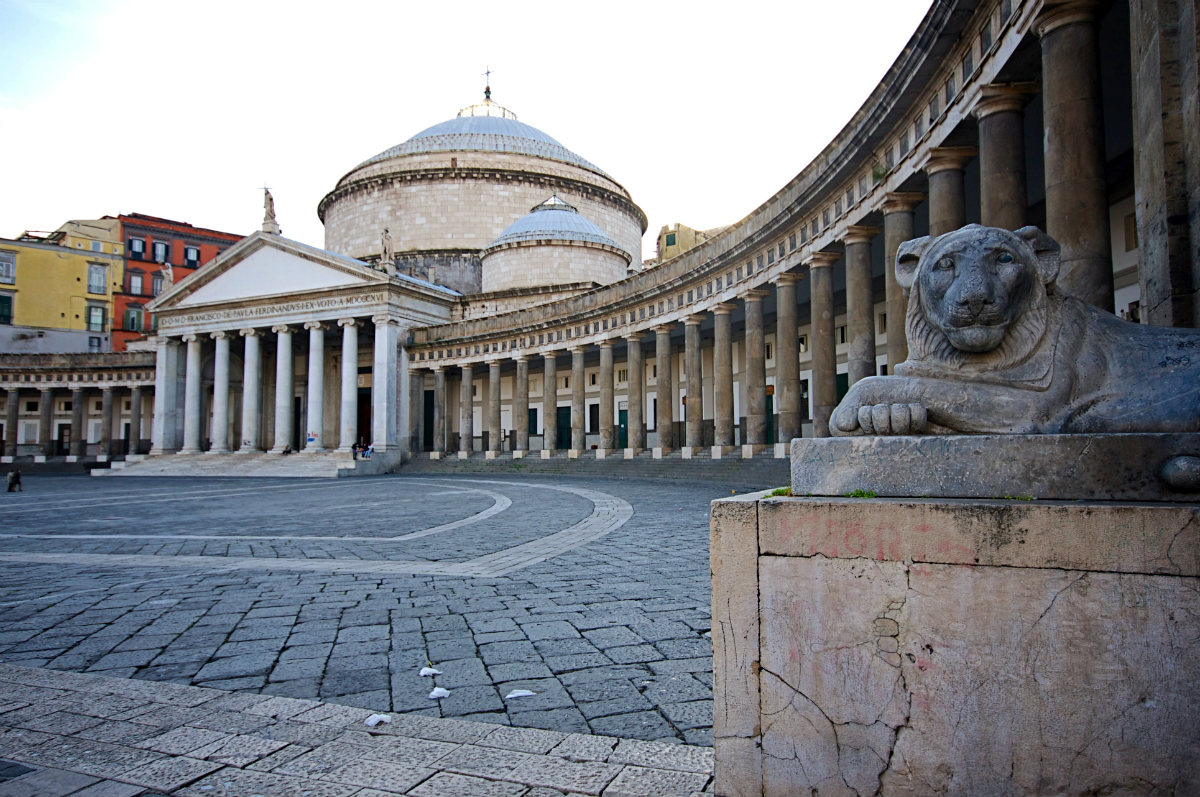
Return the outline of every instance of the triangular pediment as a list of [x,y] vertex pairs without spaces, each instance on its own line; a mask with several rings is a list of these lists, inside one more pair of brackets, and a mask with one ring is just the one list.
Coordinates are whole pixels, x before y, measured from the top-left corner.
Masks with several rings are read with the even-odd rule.
[[358,261],[270,234],[255,233],[228,250],[159,297],[151,308],[160,311],[249,300],[341,288],[367,287],[387,282],[387,276]]

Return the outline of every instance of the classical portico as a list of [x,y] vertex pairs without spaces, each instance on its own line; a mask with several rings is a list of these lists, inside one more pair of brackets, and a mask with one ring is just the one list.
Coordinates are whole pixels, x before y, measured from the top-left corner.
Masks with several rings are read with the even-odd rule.
[[331,450],[345,456],[354,445],[373,446],[375,457],[397,462],[409,448],[409,401],[405,350],[409,328],[448,319],[455,292],[404,276],[389,275],[363,263],[267,233],[256,233],[233,247],[198,274],[159,297],[153,308],[159,318],[152,454],[286,454],[317,455]]

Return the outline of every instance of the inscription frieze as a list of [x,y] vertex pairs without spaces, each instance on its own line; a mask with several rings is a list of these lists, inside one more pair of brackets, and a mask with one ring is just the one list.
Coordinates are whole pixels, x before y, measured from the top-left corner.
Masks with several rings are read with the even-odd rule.
[[384,301],[387,297],[383,292],[339,297],[330,297],[308,300],[180,314],[160,315],[159,328],[182,326],[212,322],[241,320],[262,317],[269,317],[298,312],[314,312],[351,307],[357,307],[373,305]]

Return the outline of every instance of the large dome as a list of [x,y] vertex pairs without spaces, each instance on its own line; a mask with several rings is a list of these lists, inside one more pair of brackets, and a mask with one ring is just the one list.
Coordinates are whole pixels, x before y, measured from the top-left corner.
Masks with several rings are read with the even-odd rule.
[[[485,95],[484,101],[461,110],[456,118],[436,124],[363,162],[342,177],[317,208],[325,229],[325,249],[362,260],[375,261],[380,255],[383,229],[390,229],[396,265],[402,272],[470,294],[483,288],[481,253],[552,193],[580,211],[578,217],[565,224],[573,234],[604,238],[559,239],[605,247],[637,257],[647,219],[619,182],[542,131],[523,122]],[[623,277],[623,269],[604,268],[595,273],[595,281],[606,282]]]

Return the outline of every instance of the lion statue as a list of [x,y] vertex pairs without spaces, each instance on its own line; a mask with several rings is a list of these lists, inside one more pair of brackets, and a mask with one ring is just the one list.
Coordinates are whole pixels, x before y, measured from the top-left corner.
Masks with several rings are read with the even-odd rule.
[[1200,330],[1156,327],[1132,323],[1054,290],[1059,267],[1059,245],[1034,226],[1013,231],[970,225],[952,232],[905,242],[897,252],[897,280],[909,293],[906,321],[910,357],[895,368],[895,375],[865,378],[854,384],[831,416],[830,431],[834,436],[931,434],[1200,432]]

